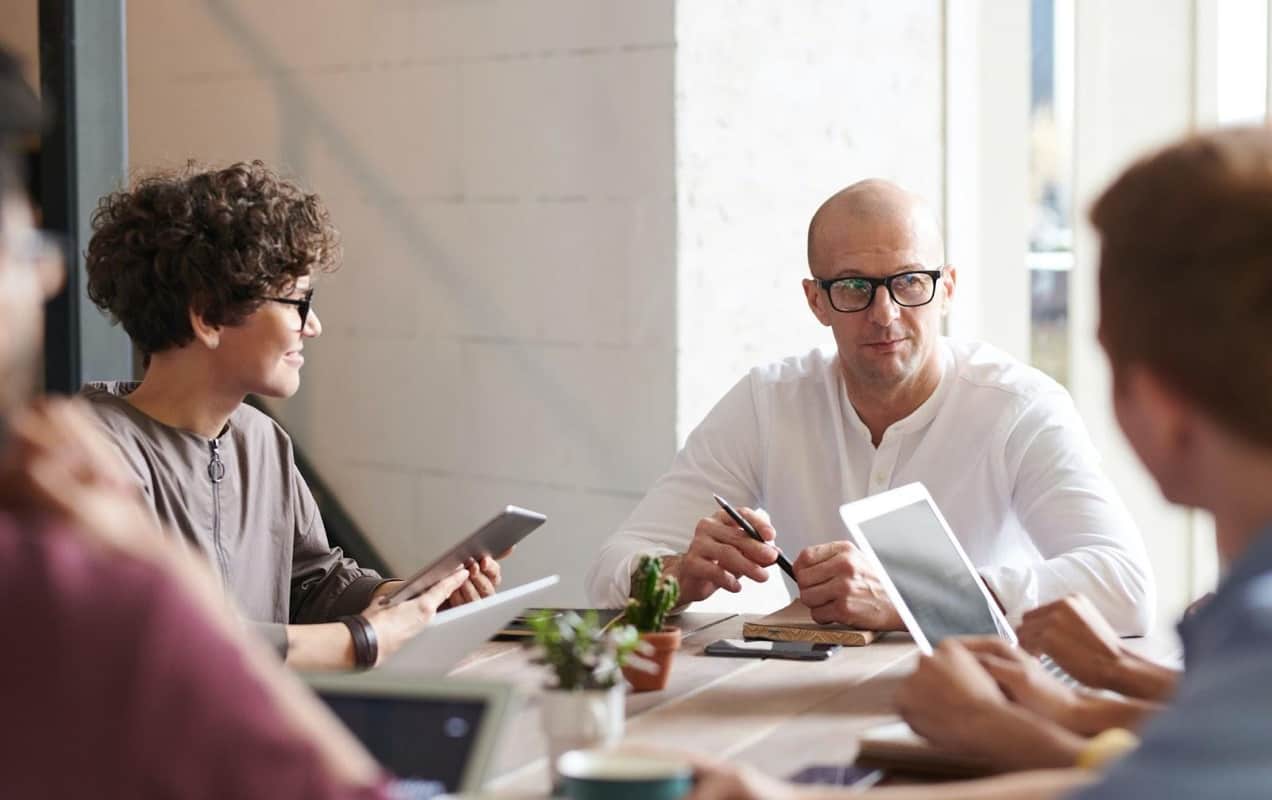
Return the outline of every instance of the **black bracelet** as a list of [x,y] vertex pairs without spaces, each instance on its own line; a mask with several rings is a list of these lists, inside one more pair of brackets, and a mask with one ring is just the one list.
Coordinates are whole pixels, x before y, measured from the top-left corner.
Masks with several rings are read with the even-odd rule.
[[364,634],[367,640],[367,667],[370,668],[376,666],[378,659],[378,637],[375,628],[365,616],[360,614],[355,617],[363,624]]
[[349,629],[353,642],[355,667],[364,669],[374,667],[378,659],[378,639],[374,628],[368,620],[361,615],[350,615],[338,619]]

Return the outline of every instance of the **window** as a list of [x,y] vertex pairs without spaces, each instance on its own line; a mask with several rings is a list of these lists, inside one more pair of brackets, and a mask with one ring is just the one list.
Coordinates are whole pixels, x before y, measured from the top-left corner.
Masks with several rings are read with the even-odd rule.
[[1069,277],[1073,263],[1074,220],[1073,209],[1073,38],[1074,12],[1072,0],[1032,0],[1031,10],[1028,222],[1029,230],[1026,264],[1030,277],[1030,361],[1064,385],[1069,383]]

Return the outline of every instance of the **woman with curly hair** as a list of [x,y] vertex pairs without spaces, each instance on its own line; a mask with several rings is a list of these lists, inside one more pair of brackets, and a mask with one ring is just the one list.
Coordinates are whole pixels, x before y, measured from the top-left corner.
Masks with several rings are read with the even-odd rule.
[[214,170],[187,169],[176,174],[156,174],[102,199],[93,218],[94,232],[87,252],[88,296],[121,324],[145,357],[147,369],[141,383],[91,384],[84,395],[119,447],[155,514],[209,561],[241,608],[291,665],[308,668],[372,667],[428,623],[441,603],[459,604],[494,593],[500,567],[488,557],[414,601],[386,608],[379,601],[397,586],[330,547],[315,501],[295,465],[290,437],[268,416],[242,402],[248,394],[284,398],[298,391],[305,344],[322,333],[321,322],[312,308],[315,277],[340,265],[339,237],[322,202],[256,161]]

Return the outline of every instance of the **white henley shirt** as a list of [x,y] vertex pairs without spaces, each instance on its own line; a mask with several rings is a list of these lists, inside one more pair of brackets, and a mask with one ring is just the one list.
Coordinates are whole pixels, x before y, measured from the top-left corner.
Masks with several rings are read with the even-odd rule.
[[[755,368],[723,397],[690,436],[670,467],[601,549],[586,578],[590,600],[601,607],[620,607],[628,595],[631,572],[641,554],[668,555],[687,551],[697,520],[714,512],[713,491],[739,505],[764,508],[771,516],[779,544],[791,559],[809,545],[850,538],[837,511],[841,504],[918,480],[927,487],[971,559],[1015,622],[1027,610],[1070,593],[1086,594],[1121,635],[1145,634],[1151,624],[1156,590],[1143,541],[1130,515],[1099,466],[1099,457],[1066,390],[1047,376],[986,344],[942,339],[943,372],[936,390],[916,411],[887,429],[877,449],[850,401],[834,350],[819,350]],[[773,568],[763,585],[743,578],[744,593],[765,593],[773,609],[790,598],[780,574]]]

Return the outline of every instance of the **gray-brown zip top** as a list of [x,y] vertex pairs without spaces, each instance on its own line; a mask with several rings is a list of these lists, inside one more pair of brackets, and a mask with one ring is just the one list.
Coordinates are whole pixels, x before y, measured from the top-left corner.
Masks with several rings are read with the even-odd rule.
[[218,437],[211,439],[157,422],[124,399],[139,384],[131,382],[90,383],[81,391],[110,437],[116,444],[158,518],[207,558],[242,611],[284,656],[287,645],[285,625],[326,622],[363,611],[383,579],[373,570],[361,568],[328,541],[319,511],[308,487],[295,466],[290,436],[268,416],[245,404],[238,407]]

